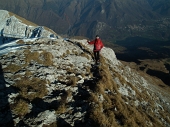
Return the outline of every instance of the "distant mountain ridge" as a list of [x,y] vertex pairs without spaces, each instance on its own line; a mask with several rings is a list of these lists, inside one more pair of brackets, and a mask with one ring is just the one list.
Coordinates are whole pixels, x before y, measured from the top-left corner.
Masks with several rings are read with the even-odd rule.
[[36,2],[32,0],[24,0],[26,1],[18,0],[14,1],[10,0],[7,1],[3,0],[0,4],[0,8],[8,10],[17,14],[29,20],[41,25],[47,26],[52,29],[56,32],[60,34],[67,34],[71,36],[86,36],[90,38],[94,37],[95,34],[99,34],[102,35],[103,39],[110,40],[114,40],[123,39],[127,37],[142,36],[142,37],[158,39],[166,40],[170,38],[170,20],[169,22],[170,14],[170,2],[167,0],[132,0],[123,1],[117,0],[92,0],[94,1],[88,0],[71,0],[73,1],[67,0],[37,0]]

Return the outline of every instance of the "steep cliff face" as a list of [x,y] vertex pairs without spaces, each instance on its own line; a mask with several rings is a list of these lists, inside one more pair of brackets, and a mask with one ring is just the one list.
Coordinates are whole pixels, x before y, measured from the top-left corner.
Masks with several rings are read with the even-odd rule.
[[0,52],[0,61],[1,65],[0,72],[0,126],[29,126],[33,127],[54,126],[61,127],[65,126],[86,127],[101,127],[106,126],[111,127],[115,126],[119,127],[128,126],[134,127],[141,126],[170,127],[170,97],[168,91],[169,87],[164,88],[158,87],[156,83],[149,76],[140,74],[128,67],[123,65],[117,58],[113,50],[104,46],[101,52],[100,66],[96,66],[93,57],[93,46],[89,45],[86,40],[76,40],[74,39],[66,41],[60,38],[39,38],[26,38],[18,39],[0,47],[5,49],[9,46],[16,47],[21,44],[19,49],[6,52]]
[[54,32],[47,30],[43,27],[42,26],[38,26],[34,24],[34,26],[31,26],[31,22],[29,22],[26,20],[22,18],[17,18],[16,15],[15,15],[4,10],[0,10],[0,18],[1,16],[0,23],[0,29],[1,33],[0,40],[0,44],[8,42],[14,39],[23,38],[29,38],[42,37],[46,37],[55,36],[54,33]]

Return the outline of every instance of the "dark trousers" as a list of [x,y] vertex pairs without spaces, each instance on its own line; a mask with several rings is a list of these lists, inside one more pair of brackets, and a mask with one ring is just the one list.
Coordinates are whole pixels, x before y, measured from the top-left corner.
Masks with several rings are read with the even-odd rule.
[[100,60],[99,52],[101,51],[94,51],[94,57],[96,62]]

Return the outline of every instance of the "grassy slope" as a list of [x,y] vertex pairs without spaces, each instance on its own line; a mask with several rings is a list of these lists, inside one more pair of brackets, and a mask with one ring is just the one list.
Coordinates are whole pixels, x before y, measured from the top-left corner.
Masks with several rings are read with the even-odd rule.
[[[102,78],[96,85],[94,91],[92,95],[92,99],[90,100],[95,100],[95,104],[94,108],[92,105],[92,110],[90,110],[90,118],[93,119],[95,125],[100,126],[110,126],[108,127],[115,126],[122,126],[131,127],[144,126],[142,127],[148,126],[146,121],[151,121],[153,124],[153,126],[159,127],[163,126],[158,119],[153,116],[155,115],[150,112],[144,111],[145,110],[141,107],[135,107],[131,101],[131,100],[120,94],[119,95],[118,89],[118,85],[113,81],[113,77],[117,77],[121,82],[127,84],[133,88],[136,92],[137,93],[136,98],[140,100],[142,98],[146,101],[150,103],[152,108],[154,108],[154,103],[152,99],[147,97],[147,94],[143,93],[141,93],[131,84],[125,81],[121,75],[117,73],[111,68],[109,68],[107,64],[103,61],[102,60],[102,65],[100,68],[100,74]],[[105,101],[101,103],[98,99],[97,95],[101,95],[101,93],[104,97]],[[110,94],[105,94],[104,90],[108,89],[115,92],[115,94],[114,95]],[[111,74],[109,70],[114,74],[112,76]],[[128,104],[124,103],[127,102]],[[97,103],[97,108],[96,106]]]

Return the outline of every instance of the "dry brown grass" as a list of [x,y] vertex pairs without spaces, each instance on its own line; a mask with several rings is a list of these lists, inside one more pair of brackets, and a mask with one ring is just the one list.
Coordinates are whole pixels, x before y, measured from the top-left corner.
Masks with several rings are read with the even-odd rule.
[[107,117],[106,118],[105,114],[96,108],[94,108],[91,112],[90,117],[93,121],[95,123],[94,126],[99,127],[106,127],[104,126],[109,127],[110,125],[110,124]]
[[25,50],[24,52],[26,65],[27,65],[32,61],[30,60],[36,61],[40,63],[39,56],[40,54],[37,52],[32,52],[29,50]]
[[26,50],[24,51],[25,57],[26,66],[25,64],[26,67],[31,61],[39,62],[37,63],[42,64],[46,66],[52,66],[53,64],[53,56],[50,52],[42,51],[41,53],[37,52],[31,52],[30,50]]
[[81,53],[80,56],[87,58],[89,61],[90,59],[90,58],[88,54],[86,53]]
[[43,65],[48,66],[54,65],[53,64],[53,55],[49,52],[44,51],[39,55],[42,55],[43,59],[42,61]]
[[66,108],[65,104],[61,104],[62,105],[59,105],[58,109],[54,112],[57,114],[61,114],[66,112]]
[[36,98],[43,98],[46,94],[47,96],[47,92],[48,92],[46,88],[46,82],[47,81],[36,78],[30,79],[26,77],[22,77],[24,78],[20,78],[22,79],[18,81],[17,80],[14,86],[18,88],[19,88],[19,95],[24,98],[27,99],[29,99],[31,101]]
[[67,49],[66,54],[69,55],[70,53],[69,49],[68,51]]
[[27,102],[21,99],[20,99],[16,102],[14,102],[16,103],[12,105],[11,108],[14,112],[16,114],[20,116],[24,116],[28,113],[29,109],[28,104]]
[[68,78],[67,76],[68,83],[67,81],[67,85],[72,86],[76,86],[77,84],[78,78],[74,76],[69,76]]
[[78,51],[77,51],[73,49],[72,52],[74,55],[78,56],[79,55]]
[[[109,71],[105,61],[103,57],[101,60],[102,62],[102,66],[100,68],[100,74],[102,78],[99,81],[96,85],[94,89],[94,93],[92,93],[90,99],[89,97],[89,101],[91,101],[95,102],[95,105],[92,106],[90,112],[90,118],[93,122],[94,126],[105,127],[105,126],[107,127],[118,126],[118,125],[114,117],[114,111],[113,113],[114,105],[114,104],[116,100],[114,96],[105,94],[105,90],[107,89],[112,90],[116,87],[112,80],[112,76],[108,73]],[[104,99],[104,101],[102,102],[100,102],[98,96],[99,94],[103,95]]]
[[61,97],[61,99],[59,103],[60,103],[60,104],[56,111],[55,110],[56,114],[61,114],[66,112],[67,110],[68,105],[67,107],[67,105],[68,101],[67,103],[67,98],[71,96],[72,94],[72,92],[70,91],[64,91]]
[[18,43],[16,44],[24,44],[26,43],[22,40],[20,40],[16,42]]
[[4,72],[9,71],[13,73],[14,73],[20,70],[21,68],[21,66],[13,64],[9,64],[6,68],[3,69]]
[[57,127],[57,122],[55,122],[49,125],[44,125],[41,127]]
[[[68,74],[74,73],[74,69],[73,71],[72,67],[67,67],[63,70],[66,70]],[[71,65],[71,64],[70,63],[70,65]]]
[[65,82],[66,78],[66,77],[62,75],[57,77],[59,82]]
[[[91,106],[90,114],[90,118],[93,123],[94,126],[105,127],[117,127],[121,126],[126,127],[138,127],[138,126],[142,127],[146,127],[149,125],[147,125],[149,121],[152,122],[153,126],[157,127],[161,127],[163,126],[159,119],[152,113],[147,113],[146,110],[139,106],[139,107],[134,106],[134,105],[131,100],[126,97],[122,96],[118,91],[118,86],[114,81],[112,76],[116,77],[115,76],[119,79],[121,83],[128,85],[134,90],[135,90],[137,95],[136,95],[138,100],[143,99],[150,104],[150,108],[155,109],[154,104],[151,98],[145,93],[140,93],[133,85],[128,82],[118,73],[112,69],[111,70],[109,66],[103,57],[102,59],[101,57],[102,64],[99,69],[99,72],[102,78],[97,82],[96,86],[94,86],[94,93],[90,94],[91,95],[88,101],[93,102],[95,103]],[[98,95],[102,94],[104,99],[103,102],[100,102],[98,96]],[[105,91],[109,89],[111,92],[110,94],[106,94]],[[162,117],[167,119],[166,115],[162,116]],[[114,71],[111,74],[110,71]],[[128,104],[124,103],[128,101]]]
[[60,56],[60,58],[64,58],[68,55],[65,53],[64,53]]
[[29,77],[32,76],[32,72],[31,72],[27,70],[25,74],[25,77]]
[[89,66],[84,68],[86,69],[86,73],[90,73],[91,69]]

